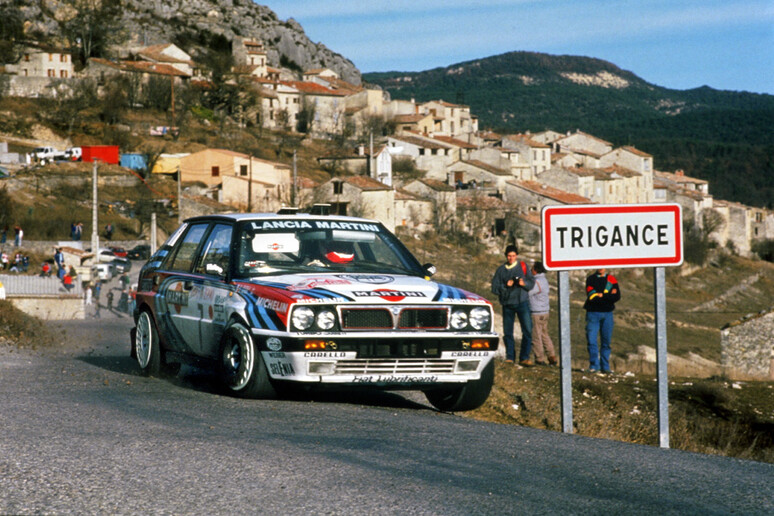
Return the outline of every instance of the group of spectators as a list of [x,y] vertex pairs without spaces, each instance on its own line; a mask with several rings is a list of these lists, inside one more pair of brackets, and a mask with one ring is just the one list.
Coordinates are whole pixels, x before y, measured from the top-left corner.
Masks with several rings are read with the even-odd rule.
[[[514,245],[508,245],[505,250],[506,262],[497,269],[492,279],[491,290],[498,298],[502,306],[504,341],[506,348],[506,363],[516,363],[514,331],[515,319],[519,320],[522,337],[517,363],[525,368],[535,365],[556,365],[558,361],[552,341],[548,333],[549,301],[549,285],[542,262],[536,260],[530,268],[525,262],[518,259],[518,248]],[[603,269],[599,269],[586,278],[585,298],[587,347],[589,354],[589,373],[611,373],[610,363],[611,343],[613,328],[613,312],[616,302],[621,298],[620,287],[615,277]]]
[[14,273],[22,273],[27,272],[29,265],[29,256],[20,252],[15,253],[13,261],[11,259],[9,255],[4,251],[0,251],[0,266],[3,271],[8,271]]
[[[23,230],[19,224],[16,224],[13,229],[14,233],[14,247],[21,247],[23,242],[23,237],[24,233]],[[7,225],[0,230],[0,246],[6,243],[8,238],[9,230]]]

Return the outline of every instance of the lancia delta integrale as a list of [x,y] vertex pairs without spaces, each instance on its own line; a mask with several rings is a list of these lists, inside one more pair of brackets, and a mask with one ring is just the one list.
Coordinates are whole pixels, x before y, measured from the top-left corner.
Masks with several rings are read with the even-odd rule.
[[132,354],[144,374],[156,375],[190,361],[207,363],[214,367],[228,390],[241,397],[268,398],[289,381],[309,386],[331,384],[346,388],[365,386],[389,390],[405,389],[422,390],[437,409],[450,411],[471,410],[483,404],[491,390],[498,337],[493,331],[492,306],[481,296],[428,279],[435,268],[428,264],[423,267],[401,242],[379,222],[350,217],[297,214],[244,214],[204,216],[187,219],[142,268],[139,278],[132,334]]

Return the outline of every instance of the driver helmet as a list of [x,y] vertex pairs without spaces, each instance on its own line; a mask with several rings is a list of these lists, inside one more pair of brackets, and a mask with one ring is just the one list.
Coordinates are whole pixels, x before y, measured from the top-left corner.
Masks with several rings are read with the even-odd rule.
[[349,263],[353,261],[355,256],[354,247],[352,243],[348,242],[330,242],[325,244],[325,251],[324,255],[326,259],[332,263],[340,264],[345,263]]

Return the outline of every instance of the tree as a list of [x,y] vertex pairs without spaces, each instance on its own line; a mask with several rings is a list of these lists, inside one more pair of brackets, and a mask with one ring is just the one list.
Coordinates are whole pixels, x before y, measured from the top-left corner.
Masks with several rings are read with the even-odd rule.
[[126,35],[122,28],[121,20],[123,12],[123,0],[66,0],[76,13],[70,18],[61,23],[62,32],[68,40],[78,46],[78,57],[81,64],[85,65],[90,57],[107,57],[111,46],[124,40]]
[[300,100],[302,106],[297,115],[296,130],[300,133],[307,134],[311,133],[313,129],[313,125],[316,113],[316,107],[314,103],[307,100],[303,94]]
[[0,63],[16,63],[20,57],[17,43],[24,38],[24,21],[20,7],[21,2],[17,0],[13,0],[0,6],[0,19],[2,19],[2,23],[0,23]]
[[144,106],[164,111],[170,108],[172,99],[171,94],[171,87],[170,82],[171,78],[163,76],[154,76],[150,77],[146,84],[143,86],[141,98]]
[[92,106],[97,95],[97,86],[94,80],[87,78],[82,79],[71,79],[67,81],[54,81],[52,87],[56,88],[57,95],[53,97],[54,108],[49,111],[48,118],[59,128],[66,130],[68,136],[72,134],[73,128],[84,119],[84,112]]

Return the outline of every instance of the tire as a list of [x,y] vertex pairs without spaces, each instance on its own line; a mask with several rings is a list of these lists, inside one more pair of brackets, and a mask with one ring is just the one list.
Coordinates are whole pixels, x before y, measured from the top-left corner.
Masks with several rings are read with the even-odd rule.
[[222,341],[220,356],[220,363],[221,375],[224,386],[234,395],[245,398],[267,399],[276,397],[276,390],[272,384],[261,355],[255,345],[248,329],[242,323],[235,323],[227,328]]
[[134,345],[134,355],[140,368],[141,372],[144,376],[159,376],[162,371],[162,363],[159,336],[153,318],[147,310],[143,310],[140,314],[137,321],[133,347]]
[[430,403],[439,410],[449,412],[474,410],[484,404],[490,393],[494,380],[494,359],[483,369],[480,379],[469,382],[460,387],[456,387],[443,389],[434,389],[425,391],[425,395]]

